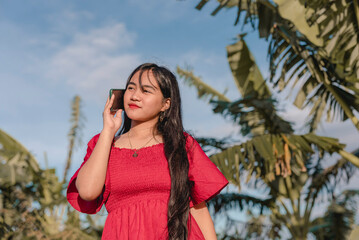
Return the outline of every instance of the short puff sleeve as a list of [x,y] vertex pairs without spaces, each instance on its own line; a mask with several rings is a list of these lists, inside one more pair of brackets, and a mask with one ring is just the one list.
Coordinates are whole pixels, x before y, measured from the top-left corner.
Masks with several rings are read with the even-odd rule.
[[109,195],[110,191],[110,183],[109,172],[107,171],[104,189],[102,193],[97,199],[90,201],[83,200],[79,195],[75,182],[79,171],[84,164],[89,158],[98,140],[100,134],[93,137],[88,143],[87,153],[86,154],[83,162],[80,167],[75,173],[72,177],[69,183],[67,190],[67,199],[71,206],[77,210],[83,213],[92,214],[99,212],[102,206],[106,201]]
[[198,204],[204,201],[208,201],[216,195],[228,184],[228,180],[224,176],[219,170],[216,165],[212,162],[204,152],[199,144],[191,135],[185,134],[187,138],[186,142],[186,146],[189,163],[189,180],[193,182],[193,185],[191,191],[191,196],[190,207]]

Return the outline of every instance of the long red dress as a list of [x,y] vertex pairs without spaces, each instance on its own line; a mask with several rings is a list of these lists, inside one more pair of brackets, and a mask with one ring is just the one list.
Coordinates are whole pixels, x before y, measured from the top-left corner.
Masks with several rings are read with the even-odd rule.
[[[120,240],[132,239],[136,240],[141,239],[151,240],[166,239],[167,229],[167,212],[171,183],[167,160],[164,153],[164,145],[162,143],[143,148],[137,151],[138,157],[133,157],[134,149],[119,148],[112,146],[109,158],[108,168],[103,192],[98,199],[91,201],[86,201],[80,198],[75,183],[79,169],[71,179],[67,191],[67,200],[78,211],[89,214],[95,214],[100,210],[103,204],[105,204],[108,214],[103,232],[102,239],[122,239]],[[191,190],[191,196],[190,207],[197,204],[210,199],[221,191],[228,183],[226,179],[218,169],[209,159],[203,151],[198,143],[190,135],[186,134],[187,138],[186,146],[189,162],[189,179],[195,183]],[[194,218],[190,215],[188,220],[189,240],[203,240],[204,238]],[[80,169],[90,156],[100,135],[96,135],[89,141],[86,155]]]

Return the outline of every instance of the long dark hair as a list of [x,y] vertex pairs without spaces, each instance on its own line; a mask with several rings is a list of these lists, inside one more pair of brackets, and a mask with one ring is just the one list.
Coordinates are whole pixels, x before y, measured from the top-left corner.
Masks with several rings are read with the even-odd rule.
[[[170,98],[171,103],[169,109],[160,113],[159,121],[157,123],[156,129],[163,138],[165,155],[167,159],[171,178],[171,186],[170,197],[168,205],[168,216],[167,220],[168,236],[169,240],[188,239],[188,231],[187,224],[189,213],[189,207],[191,183],[188,178],[188,174],[189,164],[186,149],[186,139],[184,132],[182,121],[180,92],[176,78],[173,73],[166,68],[152,63],[146,63],[139,66],[132,72],[127,81],[126,88],[133,75],[139,71],[139,80],[140,86],[142,74],[151,72],[157,81],[164,98]],[[131,120],[125,115],[124,124],[119,133],[121,134],[128,132],[131,126]]]

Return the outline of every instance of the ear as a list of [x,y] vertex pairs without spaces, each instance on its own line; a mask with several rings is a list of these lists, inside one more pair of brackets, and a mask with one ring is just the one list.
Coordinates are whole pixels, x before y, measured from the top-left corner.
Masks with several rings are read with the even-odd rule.
[[170,108],[171,104],[171,99],[169,98],[167,98],[163,100],[163,105],[161,109],[161,111],[165,111]]

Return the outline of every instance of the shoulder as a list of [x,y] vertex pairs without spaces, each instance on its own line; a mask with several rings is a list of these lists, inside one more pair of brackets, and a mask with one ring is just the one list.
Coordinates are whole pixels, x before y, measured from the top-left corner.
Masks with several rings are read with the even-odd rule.
[[194,137],[190,134],[186,132],[184,132],[184,134],[186,141],[186,150],[188,154],[190,154],[197,151],[202,150],[201,147]]
[[187,132],[183,132],[184,136],[186,140],[186,147],[188,147],[192,145],[196,142],[197,142],[194,137]]
[[99,138],[100,134],[99,132],[98,134],[97,134],[91,138],[87,145],[89,146],[87,147],[93,148],[94,148],[94,147],[96,144]]

